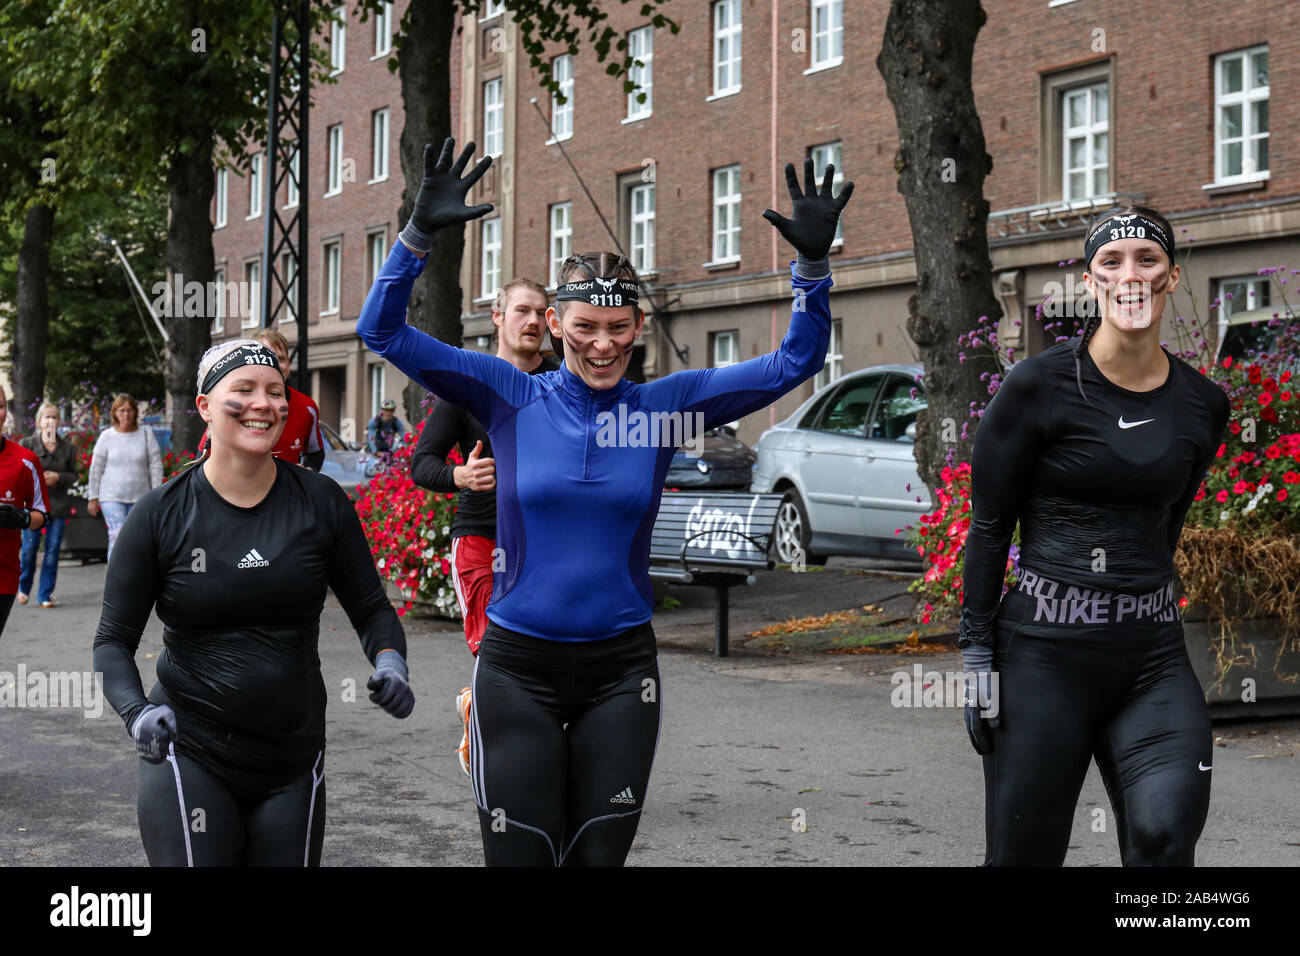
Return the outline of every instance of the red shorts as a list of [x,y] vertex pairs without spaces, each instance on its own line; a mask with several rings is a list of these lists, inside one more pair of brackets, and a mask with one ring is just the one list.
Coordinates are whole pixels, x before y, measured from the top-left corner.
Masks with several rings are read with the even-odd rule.
[[487,623],[486,608],[490,601],[493,588],[492,564],[495,541],[482,536],[466,535],[453,539],[451,563],[453,583],[463,619],[466,641],[472,653],[477,655]]

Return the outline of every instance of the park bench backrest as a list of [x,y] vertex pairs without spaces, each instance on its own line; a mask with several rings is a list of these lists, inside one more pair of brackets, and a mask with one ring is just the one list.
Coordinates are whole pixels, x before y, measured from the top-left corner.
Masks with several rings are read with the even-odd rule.
[[682,545],[686,544],[685,561],[690,566],[750,567],[763,568],[769,565],[768,546],[783,496],[779,494],[724,493],[714,492],[664,492],[652,533],[650,555],[652,561],[678,562],[682,555]]

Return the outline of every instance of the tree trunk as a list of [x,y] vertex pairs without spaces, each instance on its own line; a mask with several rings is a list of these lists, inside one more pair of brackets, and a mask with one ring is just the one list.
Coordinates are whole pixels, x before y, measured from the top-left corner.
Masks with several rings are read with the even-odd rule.
[[994,292],[986,230],[989,206],[982,193],[983,181],[992,168],[975,105],[972,87],[972,58],[976,35],[987,20],[978,0],[892,0],[882,49],[876,61],[895,112],[900,139],[894,165],[911,224],[917,275],[916,293],[909,298],[908,334],[919,345],[928,407],[918,418],[915,452],[919,474],[931,489],[943,486],[939,475],[944,465],[970,461],[975,422],[969,405],[983,406],[990,396],[979,374],[998,370],[996,359],[987,353],[959,362],[958,337],[979,327],[978,317],[986,315],[995,326],[1002,313]]
[[[210,138],[199,150],[175,155],[167,171],[167,184],[170,214],[167,231],[166,254],[167,280],[170,289],[197,281],[205,290],[211,288],[215,272],[210,205],[213,193],[212,142]],[[184,296],[179,300],[170,297],[165,325],[168,335],[164,377],[172,412],[172,444],[179,449],[196,450],[205,425],[197,414],[195,402],[197,391],[195,377],[201,356],[211,343],[211,315],[185,317]],[[247,301],[253,301],[251,291]]]
[[33,427],[37,403],[43,398],[47,346],[49,335],[49,297],[50,251],[55,212],[52,206],[37,203],[28,207],[25,218],[24,234],[18,257],[17,286],[17,316],[12,338],[13,395],[9,396],[9,412],[15,434],[26,435]]
[[[436,151],[451,132],[451,107],[450,52],[457,14],[457,5],[440,0],[410,0],[403,41],[397,52],[404,109],[404,126],[399,145],[405,188],[398,216],[399,228],[407,223],[423,176],[423,152],[426,143],[432,143]],[[458,348],[462,343],[460,271],[464,244],[464,226],[446,228],[436,233],[426,267],[414,285],[408,312],[408,323]],[[420,404],[427,391],[422,385],[411,383],[404,395],[406,417],[413,426],[424,418]],[[465,144],[457,143],[458,152]]]

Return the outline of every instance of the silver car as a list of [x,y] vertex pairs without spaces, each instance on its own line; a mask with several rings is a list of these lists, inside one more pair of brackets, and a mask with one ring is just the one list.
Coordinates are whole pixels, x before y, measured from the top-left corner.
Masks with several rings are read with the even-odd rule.
[[931,510],[930,496],[917,472],[914,454],[915,420],[927,403],[919,381],[924,369],[916,365],[882,365],[849,373],[819,390],[789,418],[764,432],[757,444],[751,492],[786,494],[778,515],[773,551],[778,562],[793,563],[801,547],[806,563],[818,564],[834,553],[920,561],[915,551],[908,548],[897,531]]

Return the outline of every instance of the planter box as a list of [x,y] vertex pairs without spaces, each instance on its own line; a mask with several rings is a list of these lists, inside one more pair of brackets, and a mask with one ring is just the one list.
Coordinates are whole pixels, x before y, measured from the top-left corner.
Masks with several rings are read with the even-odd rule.
[[[1240,639],[1254,646],[1255,664],[1235,664],[1217,684],[1218,666],[1210,640],[1212,630],[1217,633],[1217,625],[1212,628],[1203,613],[1183,622],[1185,640],[1192,667],[1206,694],[1212,718],[1219,719],[1245,717],[1261,719],[1284,715],[1300,715],[1300,680],[1285,681],[1277,673],[1300,675],[1300,651],[1291,650],[1284,653],[1275,670],[1278,650],[1285,638],[1280,621],[1270,618],[1244,619],[1239,626]],[[1254,680],[1254,702],[1243,701],[1243,680]]]

